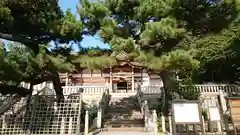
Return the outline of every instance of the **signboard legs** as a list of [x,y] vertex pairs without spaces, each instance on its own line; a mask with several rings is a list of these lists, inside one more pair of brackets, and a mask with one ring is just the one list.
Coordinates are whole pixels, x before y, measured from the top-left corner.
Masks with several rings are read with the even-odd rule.
[[183,124],[189,126],[190,124],[193,125],[200,124],[201,126],[202,135],[205,135],[204,120],[203,122],[201,110],[199,103],[199,101],[173,101],[172,110],[172,121],[173,135],[177,135],[177,132],[176,125],[180,124],[183,125]]

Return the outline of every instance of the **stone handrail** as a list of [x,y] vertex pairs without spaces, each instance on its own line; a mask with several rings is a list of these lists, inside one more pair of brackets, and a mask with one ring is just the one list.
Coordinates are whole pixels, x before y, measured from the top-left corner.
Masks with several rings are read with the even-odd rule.
[[144,118],[144,122],[145,130],[148,131],[149,131],[150,118],[151,116],[149,112],[148,102],[146,101],[144,101],[143,108]]
[[151,85],[147,86],[142,86],[141,88],[141,92],[145,94],[161,94],[163,92],[164,88],[163,86],[157,85]]
[[141,100],[142,93],[141,88],[139,85],[136,90],[136,96],[141,106],[142,103]]
[[99,104],[98,110],[97,121],[97,128],[102,128],[102,124],[103,118],[104,118],[108,108],[110,100],[111,100],[111,96],[109,92],[109,89],[106,89],[102,96],[102,98]]
[[72,94],[77,93],[80,88],[83,88],[84,89],[83,94],[97,94],[102,95],[108,87],[104,86],[63,86],[62,89],[63,87],[63,91],[64,95],[68,95]]
[[145,130],[149,132],[154,132],[152,133],[157,134],[158,131],[157,118],[156,110],[150,111],[148,106],[148,102],[146,101],[144,101],[143,109],[144,111],[144,116]]

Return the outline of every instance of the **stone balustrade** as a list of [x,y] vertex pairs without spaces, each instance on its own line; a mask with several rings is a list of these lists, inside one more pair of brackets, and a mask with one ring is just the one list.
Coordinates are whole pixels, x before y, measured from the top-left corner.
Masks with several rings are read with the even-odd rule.
[[232,84],[206,84],[202,85],[194,85],[194,87],[185,85],[182,86],[182,90],[187,91],[191,89],[195,89],[193,90],[201,92],[202,95],[218,95],[220,91],[221,90],[222,90],[224,94],[235,93],[239,93],[240,91],[240,87],[236,85]]
[[[194,87],[186,85],[183,85],[182,88],[183,91],[193,90],[201,92],[202,95],[210,95],[208,96],[214,95],[218,95],[221,89],[223,93],[224,94],[235,93],[239,93],[240,91],[240,86],[239,86],[232,84],[195,84]],[[83,94],[87,96],[103,95],[102,94],[105,89],[110,89],[109,86],[102,85],[100,86],[63,86],[64,91],[64,95],[68,95],[73,94],[78,92],[79,88],[83,88],[84,90]],[[140,89],[143,94],[148,95],[158,95],[164,92],[164,87],[161,85],[150,85],[148,86],[141,86]],[[43,89],[44,87],[48,87],[52,89],[53,89],[53,85],[50,83],[41,83],[43,84],[35,85],[34,88],[33,95],[38,91]],[[132,95],[137,93],[137,90],[138,86],[135,86],[135,91],[118,93],[119,92],[111,92],[111,91],[109,92],[115,95],[113,96],[132,96]]]

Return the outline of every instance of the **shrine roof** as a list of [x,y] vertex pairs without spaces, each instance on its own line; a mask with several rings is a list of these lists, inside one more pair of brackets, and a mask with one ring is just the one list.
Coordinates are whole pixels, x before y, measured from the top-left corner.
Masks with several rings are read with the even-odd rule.
[[[115,57],[118,62],[119,65],[122,66],[127,65],[127,64],[134,67],[140,67],[138,68],[143,67],[144,67],[142,63],[134,61],[131,61],[129,57],[126,52],[122,51],[118,53],[114,52],[113,51],[112,57]],[[76,53],[70,53],[73,55],[79,55]]]
[[124,61],[124,64],[123,65],[121,64],[119,64],[123,66],[124,65],[129,64],[131,66],[139,67],[143,67],[143,64],[138,62],[132,61],[130,59],[126,52],[122,51],[123,52],[113,54],[114,57],[119,61]]

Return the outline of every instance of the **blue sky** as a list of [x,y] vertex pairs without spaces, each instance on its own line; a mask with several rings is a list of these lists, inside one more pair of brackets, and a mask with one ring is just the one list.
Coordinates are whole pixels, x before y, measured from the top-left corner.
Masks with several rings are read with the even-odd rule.
[[[81,43],[81,46],[85,48],[92,47],[99,47],[105,49],[109,49],[109,45],[102,42],[100,37],[97,35],[93,36],[87,35],[83,35],[83,39]],[[77,13],[76,6],[77,5],[79,4],[79,0],[59,0],[59,4],[63,11],[65,11],[70,8],[72,13]],[[72,47],[74,51],[78,51],[79,50],[77,45],[73,45]]]
[[66,11],[69,7],[70,8],[72,13],[76,13],[76,6],[79,2],[79,0],[59,0],[59,4],[62,9],[62,10]]
[[[97,47],[105,49],[110,49],[109,45],[102,42],[100,37],[97,35],[92,36],[88,35],[83,35],[83,39],[80,44],[81,44],[82,47],[86,48]],[[62,10],[65,11],[70,8],[72,13],[77,13],[76,6],[78,3],[79,5],[79,0],[59,0],[59,4]],[[74,44],[72,46],[73,51],[76,52],[79,50],[78,45]],[[54,46],[53,43],[51,43],[49,44],[53,46],[49,48],[54,48],[55,44]],[[4,41],[6,45],[7,42],[8,41]]]

